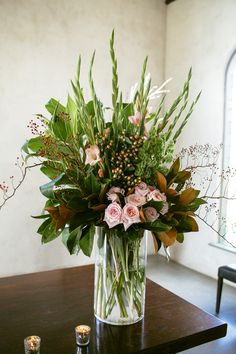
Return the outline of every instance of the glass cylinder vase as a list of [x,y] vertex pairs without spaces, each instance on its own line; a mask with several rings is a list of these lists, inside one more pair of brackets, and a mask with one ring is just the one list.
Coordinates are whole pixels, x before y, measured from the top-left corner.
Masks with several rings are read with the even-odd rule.
[[98,226],[95,244],[95,275],[94,298],[94,311],[96,318],[104,322],[115,325],[128,325],[139,321],[144,317],[145,299],[146,271],[147,246],[146,248],[147,238],[143,230],[138,230],[135,234],[133,231],[132,234],[116,229],[106,229]]

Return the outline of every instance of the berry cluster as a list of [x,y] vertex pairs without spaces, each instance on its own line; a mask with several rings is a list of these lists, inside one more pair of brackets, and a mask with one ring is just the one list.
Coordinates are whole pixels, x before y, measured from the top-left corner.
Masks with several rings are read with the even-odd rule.
[[108,156],[111,164],[111,168],[112,178],[114,182],[114,185],[119,185],[127,190],[131,190],[135,186],[141,182],[141,177],[135,175],[135,166],[139,159],[138,155],[139,149],[142,145],[145,138],[140,136],[139,134],[133,135],[129,135],[126,130],[124,130],[115,144],[113,140],[110,140],[109,133],[102,136],[98,136],[97,142],[102,156],[103,156],[105,152]]

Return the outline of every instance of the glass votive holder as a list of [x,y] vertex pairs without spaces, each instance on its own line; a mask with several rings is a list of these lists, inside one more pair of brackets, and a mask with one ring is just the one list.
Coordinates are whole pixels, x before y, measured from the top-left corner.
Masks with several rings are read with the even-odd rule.
[[90,340],[90,336],[91,328],[89,326],[85,325],[79,325],[76,327],[75,328],[76,342],[78,346],[85,346],[89,344]]
[[33,335],[25,338],[24,341],[25,354],[40,354],[40,348],[41,338],[39,336]]

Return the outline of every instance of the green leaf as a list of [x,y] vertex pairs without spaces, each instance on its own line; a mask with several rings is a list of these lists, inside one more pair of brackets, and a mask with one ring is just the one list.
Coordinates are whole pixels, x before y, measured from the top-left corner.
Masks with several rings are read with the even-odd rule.
[[[39,136],[38,137],[32,138],[27,142],[27,148],[32,151],[34,152],[38,152],[44,145],[44,141],[43,137]],[[25,152],[27,150],[25,144],[26,146],[26,142],[24,145]]]
[[[49,110],[53,112],[51,121],[50,121],[48,126],[50,130],[51,130],[55,137],[63,141],[65,141],[70,137],[72,136],[72,129],[70,116],[66,113],[66,108],[63,106],[58,102],[56,100],[52,101],[53,99],[49,101]],[[55,109],[52,111],[53,107]],[[48,109],[47,105],[46,108]]]
[[189,211],[193,212],[197,211],[198,208],[202,205],[207,203],[204,199],[200,198],[197,198],[189,204],[187,205],[182,205],[176,204],[178,205],[173,205],[170,209],[170,211]]
[[71,255],[72,254],[78,254],[78,253],[80,249],[79,241],[82,233],[82,228],[83,227],[79,226],[71,232],[67,229],[62,233],[62,238],[63,242],[67,248]]
[[21,150],[27,154],[31,154],[30,153],[28,149],[28,139],[23,145],[21,148]]
[[68,204],[67,202],[68,207],[72,208],[72,209],[77,211],[80,212],[84,212],[88,210],[88,201],[86,200],[81,199],[76,196],[72,196],[70,200],[69,198]]
[[178,172],[176,176],[174,178],[173,182],[176,183],[182,183],[189,179],[191,176],[191,172],[189,171],[184,170],[179,172]]
[[80,239],[79,242],[81,249],[86,256],[90,257],[93,247],[93,243],[95,230],[95,226],[93,225],[88,225],[82,230],[82,234]]
[[86,108],[89,115],[94,116],[95,114],[94,106],[94,102],[92,100],[90,101],[86,104]]
[[94,174],[91,172],[88,176],[84,181],[85,188],[92,194],[93,193],[99,193],[100,191],[100,184],[97,180]]
[[37,232],[42,236],[42,243],[47,243],[53,240],[59,236],[60,232],[61,231],[57,231],[54,224],[53,223],[51,218],[49,218],[42,223]]
[[70,221],[70,231],[71,231],[81,225],[89,224],[90,223],[94,222],[99,219],[101,213],[91,212],[87,211],[89,212],[84,213],[86,212],[77,213]]
[[164,231],[168,231],[173,227],[171,226],[170,226],[166,224],[165,224],[159,220],[155,220],[157,221],[145,223],[141,224],[141,228],[142,227],[145,229],[150,230],[156,232]]
[[62,173],[58,170],[59,169],[53,167],[53,166],[48,165],[46,161],[43,166],[40,168],[41,172],[45,174],[45,175],[51,179],[55,179],[60,174]]
[[45,106],[45,107],[50,114],[53,115],[56,110],[57,114],[64,112],[66,112],[66,108],[62,105],[57,100],[53,98],[51,98]]
[[179,243],[183,243],[184,239],[184,234],[182,233],[177,233],[177,235],[176,239]]
[[179,231],[177,232],[195,232],[199,230],[198,227],[198,225],[196,221],[193,217],[189,216],[182,216],[180,220],[179,221],[179,225],[175,228]]
[[31,215],[32,218],[37,219],[45,219],[51,217],[50,214],[42,214],[44,215],[32,216]]
[[174,178],[179,171],[180,167],[180,160],[178,157],[174,162],[170,168],[170,169],[167,176],[167,180],[168,182]]
[[71,125],[74,137],[80,130],[81,130],[79,126],[78,115],[77,106],[73,100],[70,96],[69,94],[68,96],[66,110],[70,117],[71,121]]
[[46,220],[40,225],[40,226],[37,231],[37,234],[38,232],[41,236],[42,235],[46,227],[51,223],[52,219],[51,218]]
[[54,189],[57,183],[61,181],[64,176],[64,173],[62,173],[56,178],[50,182],[41,186],[40,185],[40,190],[43,195],[49,199],[53,199],[55,198]]

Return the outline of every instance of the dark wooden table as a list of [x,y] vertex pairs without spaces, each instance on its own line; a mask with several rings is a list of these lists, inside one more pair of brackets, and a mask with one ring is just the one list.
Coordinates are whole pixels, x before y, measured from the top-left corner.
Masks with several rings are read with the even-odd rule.
[[[175,353],[221,337],[226,335],[227,325],[215,317],[203,311],[149,280],[147,280],[146,308],[145,317],[141,322],[128,326],[112,326],[96,321],[93,315],[93,266],[87,266],[37,273],[0,279],[0,354],[24,354],[23,340],[26,336],[36,334],[42,338],[41,354],[96,354],[157,353]],[[90,345],[83,349],[77,348],[75,342],[74,327],[79,324],[89,324],[92,329]]]

